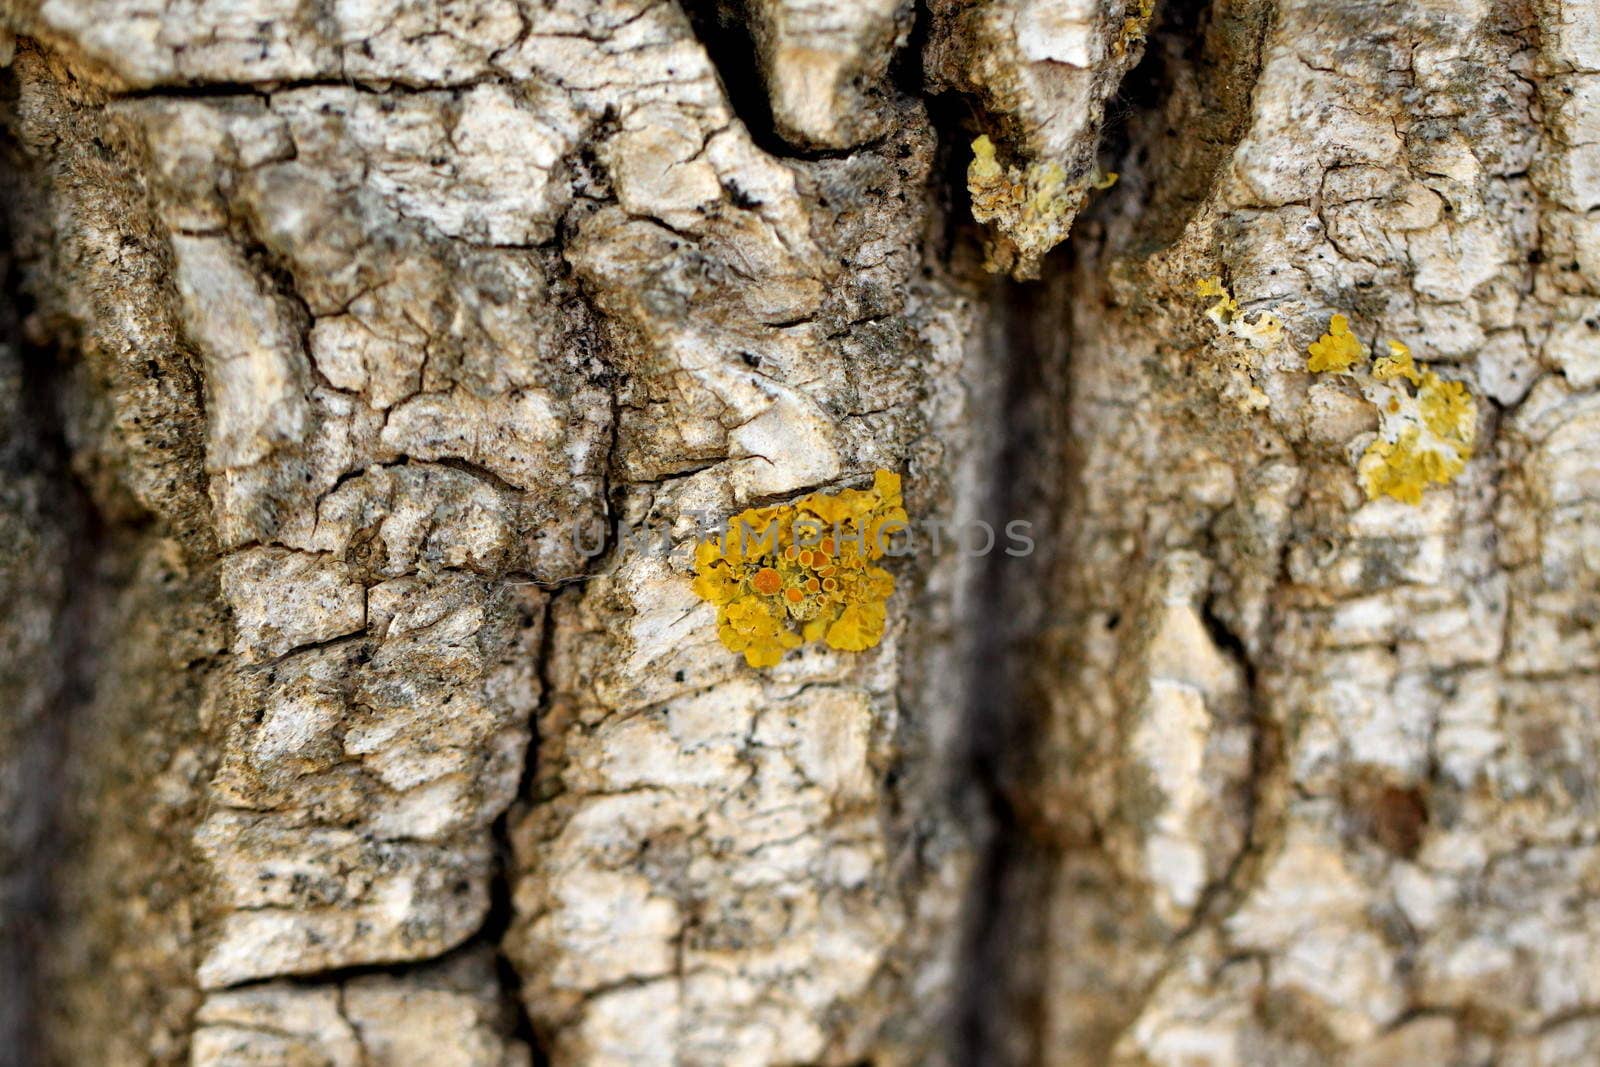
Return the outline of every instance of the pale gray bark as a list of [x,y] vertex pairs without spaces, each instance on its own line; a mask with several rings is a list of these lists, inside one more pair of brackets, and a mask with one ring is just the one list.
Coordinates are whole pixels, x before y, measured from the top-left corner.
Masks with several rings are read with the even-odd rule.
[[[1600,587],[1600,15],[1586,2],[1248,0],[1157,6],[1101,0],[579,0],[301,5],[50,0],[9,6],[15,326],[0,362],[7,406],[3,652],[4,933],[0,1023],[20,1062],[91,1064],[1101,1064],[1570,1063],[1600,1056],[1600,916],[1594,915]],[[810,645],[761,670],[724,648],[683,553],[664,558],[630,535],[863,483],[895,470],[918,521],[1032,520],[1038,553],[975,557],[947,539],[899,560],[884,641],[860,654]],[[1306,352],[1338,312],[1377,353],[1390,338],[1472,398],[1477,443],[1465,468],[1407,503],[1364,493],[1363,456],[1392,424],[1369,369],[1309,374]],[[1244,307],[1207,317],[1211,278]]]

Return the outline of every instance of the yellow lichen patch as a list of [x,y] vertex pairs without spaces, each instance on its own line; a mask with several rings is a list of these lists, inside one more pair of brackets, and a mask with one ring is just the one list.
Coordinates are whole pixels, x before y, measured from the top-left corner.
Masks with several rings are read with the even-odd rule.
[[1366,360],[1368,353],[1366,347],[1350,332],[1348,318],[1342,314],[1334,314],[1331,319],[1327,332],[1309,346],[1307,368],[1313,372],[1343,372]]
[[[1392,340],[1388,342],[1389,355],[1381,358],[1375,362],[1372,371],[1373,377],[1380,381],[1388,381],[1402,376],[1415,385],[1421,386],[1423,377],[1416,367],[1408,346],[1401,342]],[[1311,370],[1323,369],[1312,365]],[[1336,321],[1344,316],[1335,316]]]
[[[1461,382],[1443,380],[1433,371],[1419,369],[1407,345],[1392,340],[1387,343],[1388,354],[1374,362],[1362,383],[1363,393],[1378,407],[1379,436],[1367,447],[1357,465],[1357,474],[1369,501],[1385,495],[1408,504],[1418,505],[1427,484],[1447,484],[1463,471],[1475,445],[1477,404]],[[1308,369],[1319,372],[1354,372],[1363,366],[1368,352],[1349,331],[1346,316],[1334,315],[1327,334],[1309,348]]]
[[998,232],[990,242],[985,267],[992,272],[1009,271],[1019,278],[1036,277],[1040,258],[1065,237],[1088,186],[1087,182],[1068,183],[1066,171],[1056,162],[1029,163],[1025,169],[999,163],[993,141],[985,134],[972,142],[973,158],[967,171],[974,218],[981,223],[992,224]]
[[1131,47],[1142,43],[1145,39],[1154,9],[1154,0],[1137,0],[1130,13],[1126,14],[1118,37],[1113,43],[1113,53],[1118,59],[1125,55]]
[[729,650],[742,653],[751,667],[775,666],[787,650],[818,640],[837,650],[861,651],[879,644],[887,622],[886,602],[894,589],[894,578],[877,564],[907,526],[899,475],[879,469],[871,489],[847,489],[835,494],[814,493],[787,505],[749,509],[732,518],[725,533],[696,545],[694,592],[717,607],[718,636]]
[[1005,168],[998,163],[994,144],[987,135],[981,135],[972,143],[973,159],[969,166],[968,176],[969,188],[976,197],[979,189],[990,193],[997,188],[997,182],[1003,177]]
[[1379,438],[1370,445],[1358,463],[1357,472],[1369,501],[1385,495],[1411,505],[1420,504],[1423,490],[1429,483],[1447,484],[1465,469],[1465,454],[1448,449],[1442,449],[1429,442],[1421,430],[1414,426],[1406,426],[1393,442]]
[[1097,190],[1106,190],[1111,188],[1118,182],[1120,175],[1115,171],[1097,172],[1091,179],[1091,186]]
[[1418,371],[1406,346],[1391,341],[1391,356],[1379,360],[1373,371],[1380,421],[1380,435],[1367,449],[1358,464],[1358,473],[1369,500],[1386,495],[1410,504],[1420,504],[1422,492],[1428,483],[1447,484],[1463,471],[1475,445],[1477,405],[1461,382],[1444,380],[1431,370]]
[[1207,309],[1206,314],[1223,333],[1242,339],[1259,349],[1267,348],[1281,339],[1283,330],[1281,321],[1269,312],[1260,312],[1253,320],[1248,318],[1234,297],[1217,277],[1197,280],[1196,291],[1202,297],[1218,299]]

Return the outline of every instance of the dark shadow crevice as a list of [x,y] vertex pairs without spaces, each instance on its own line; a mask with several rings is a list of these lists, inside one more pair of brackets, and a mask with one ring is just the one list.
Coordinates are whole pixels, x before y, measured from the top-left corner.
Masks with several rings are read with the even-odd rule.
[[[1074,607],[1065,555],[1080,540],[1072,526],[1083,486],[1069,426],[1074,402],[1071,344],[1074,276],[1083,274],[1083,257],[1140,260],[1175,242],[1211,193],[1217,176],[1248,129],[1252,94],[1273,9],[1272,0],[1171,0],[1158,6],[1144,54],[1109,104],[1099,154],[1107,170],[1123,172],[1123,184],[1085,204],[1071,235],[1045,258],[1038,283],[990,279],[983,293],[993,314],[989,347],[1007,382],[995,429],[1005,436],[988,507],[1004,517],[1034,520],[1040,550],[1032,559],[992,559],[982,582],[985,593],[975,625],[982,641],[968,712],[969,774],[982,794],[990,828],[969,898],[954,1062],[1011,1067],[1045,1060],[1048,939],[1053,914],[1072,907],[1070,886],[1056,884],[1062,859],[1078,848],[1089,858],[1102,850],[1093,826],[1062,826],[1057,783],[1065,773],[1052,700],[1078,651],[1066,637],[1073,623],[1061,617]],[[940,189],[947,224],[935,252],[958,273],[982,257],[965,186],[970,141],[990,125],[978,100],[946,92],[926,99],[941,142]],[[1225,905],[1237,880],[1245,878],[1260,837],[1261,784],[1272,776],[1278,741],[1262,720],[1260,682],[1247,649],[1213,617],[1219,647],[1239,662],[1246,676],[1254,739],[1249,797],[1250,836],[1220,885],[1211,889],[1203,915]],[[1116,1023],[1107,1019],[1106,1040],[1115,1038]],[[1130,217],[1125,225],[1109,225],[1118,214]]]
[[[73,473],[63,395],[70,386],[70,369],[64,353],[26,329],[33,304],[24,289],[14,214],[32,201],[24,186],[35,178],[7,130],[0,138],[0,298],[0,710],[0,902],[0,1057],[19,1065],[49,1062],[43,1025],[50,991],[45,964],[54,950],[53,880],[61,850],[65,763],[71,720],[92,696],[97,659],[89,637],[99,599],[99,570],[107,539],[96,509]],[[14,80],[6,78],[0,108],[11,109],[15,100]]]
[[1253,92],[1261,64],[1264,43],[1275,9],[1275,0],[1166,0],[1159,4],[1141,61],[1130,70],[1107,109],[1100,153],[1125,179],[1117,194],[1138,197],[1138,254],[1150,255],[1175,241],[1209,196],[1219,174],[1248,129]]

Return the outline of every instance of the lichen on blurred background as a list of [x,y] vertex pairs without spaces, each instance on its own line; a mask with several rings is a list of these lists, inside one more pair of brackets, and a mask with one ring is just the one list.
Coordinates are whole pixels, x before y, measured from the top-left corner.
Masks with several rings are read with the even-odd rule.
[[1462,382],[1444,380],[1431,370],[1419,371],[1406,345],[1390,341],[1391,356],[1380,358],[1372,368],[1373,388],[1368,392],[1379,405],[1380,427],[1378,438],[1370,444],[1358,464],[1358,473],[1369,500],[1384,494],[1410,504],[1420,503],[1422,491],[1428,483],[1447,484],[1464,470],[1475,444],[1477,405]]
[[1476,436],[1477,403],[1462,382],[1444,380],[1432,370],[1419,370],[1407,345],[1392,340],[1387,343],[1389,354],[1368,365],[1368,348],[1350,331],[1347,316],[1334,314],[1327,332],[1309,346],[1307,368],[1313,372],[1344,374],[1355,378],[1365,396],[1378,407],[1379,431],[1357,463],[1357,474],[1369,501],[1385,495],[1408,504],[1419,504],[1427,484],[1448,484],[1463,471],[1472,454]]
[[876,563],[895,545],[896,535],[908,530],[898,474],[878,469],[871,488],[810,494],[793,503],[748,509],[733,517],[724,533],[696,544],[694,592],[717,607],[718,636],[729,650],[742,653],[751,667],[776,666],[786,651],[817,640],[836,650],[862,651],[880,643],[887,620],[886,602],[894,589],[894,578]]
[[1205,313],[1223,333],[1246,341],[1256,348],[1266,348],[1281,339],[1283,330],[1281,321],[1270,312],[1260,312],[1249,319],[1235,298],[1217,276],[1196,281],[1196,291],[1201,297],[1217,298]]
[[991,226],[985,268],[992,272],[1008,272],[1018,279],[1037,279],[1041,258],[1066,237],[1089,189],[1106,190],[1115,184],[1119,175],[1096,168],[1078,180],[1069,183],[1067,169],[1054,161],[1032,162],[1023,167],[1000,164],[993,141],[985,134],[972,142],[973,157],[966,172],[974,220]]

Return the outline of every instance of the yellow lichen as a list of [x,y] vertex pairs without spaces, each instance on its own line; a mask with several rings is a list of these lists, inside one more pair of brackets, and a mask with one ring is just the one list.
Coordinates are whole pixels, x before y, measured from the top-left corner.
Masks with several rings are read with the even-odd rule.
[[1137,0],[1132,13],[1125,15],[1119,35],[1113,43],[1113,53],[1115,57],[1122,58],[1130,48],[1143,42],[1154,11],[1154,0]]
[[[1372,369],[1372,376],[1379,381],[1388,381],[1398,377],[1404,377],[1414,385],[1421,386],[1422,376],[1416,367],[1408,346],[1401,342],[1391,340],[1387,343],[1390,354],[1377,360]],[[1323,369],[1309,364],[1312,371]],[[1335,316],[1335,319],[1343,319],[1343,316]]]
[[1023,168],[1002,165],[997,158],[995,145],[986,134],[972,142],[973,156],[967,175],[973,215],[978,222],[993,225],[998,232],[989,244],[985,267],[992,272],[1010,271],[1018,278],[1036,277],[1039,259],[1065,237],[1089,184],[1085,181],[1068,184],[1066,170],[1056,162],[1034,162]]
[[742,653],[751,667],[775,666],[787,650],[818,640],[837,650],[862,651],[879,643],[887,621],[886,601],[894,589],[894,577],[876,564],[907,524],[898,474],[878,469],[871,489],[811,494],[791,504],[749,509],[732,518],[725,533],[696,545],[694,592],[717,607],[718,636],[729,650]]
[[[1441,379],[1434,371],[1418,369],[1407,345],[1392,340],[1387,343],[1388,355],[1375,360],[1363,382],[1363,392],[1378,408],[1380,424],[1377,438],[1367,447],[1357,465],[1357,474],[1369,501],[1385,495],[1408,504],[1418,505],[1427,484],[1447,484],[1464,470],[1475,444],[1477,405],[1462,383]],[[1352,372],[1366,360],[1367,351],[1350,332],[1346,316],[1334,315],[1327,334],[1309,347],[1308,369],[1315,372]]]
[[976,198],[979,189],[990,191],[994,188],[997,180],[1002,178],[1005,169],[998,163],[995,147],[991,139],[986,135],[981,135],[972,143],[973,159],[969,165],[968,176],[969,188]]
[[1431,370],[1419,371],[1404,344],[1390,342],[1391,356],[1380,359],[1372,371],[1381,392],[1376,397],[1381,417],[1379,437],[1367,449],[1358,464],[1358,473],[1369,500],[1386,495],[1410,504],[1419,504],[1427,483],[1447,484],[1463,471],[1475,445],[1477,406],[1462,382],[1444,380]]
[[1092,177],[1091,184],[1095,190],[1106,190],[1112,188],[1120,178],[1119,172],[1113,171],[1098,172]]
[[1342,314],[1334,314],[1331,319],[1327,332],[1309,346],[1307,368],[1313,372],[1343,372],[1366,360],[1368,353],[1366,348],[1349,329],[1348,318]]
[[1248,318],[1234,297],[1217,277],[1196,280],[1196,290],[1199,296],[1218,299],[1207,309],[1206,314],[1223,333],[1245,340],[1258,349],[1266,348],[1281,339],[1283,330],[1281,321],[1269,312],[1259,312],[1253,320]]

